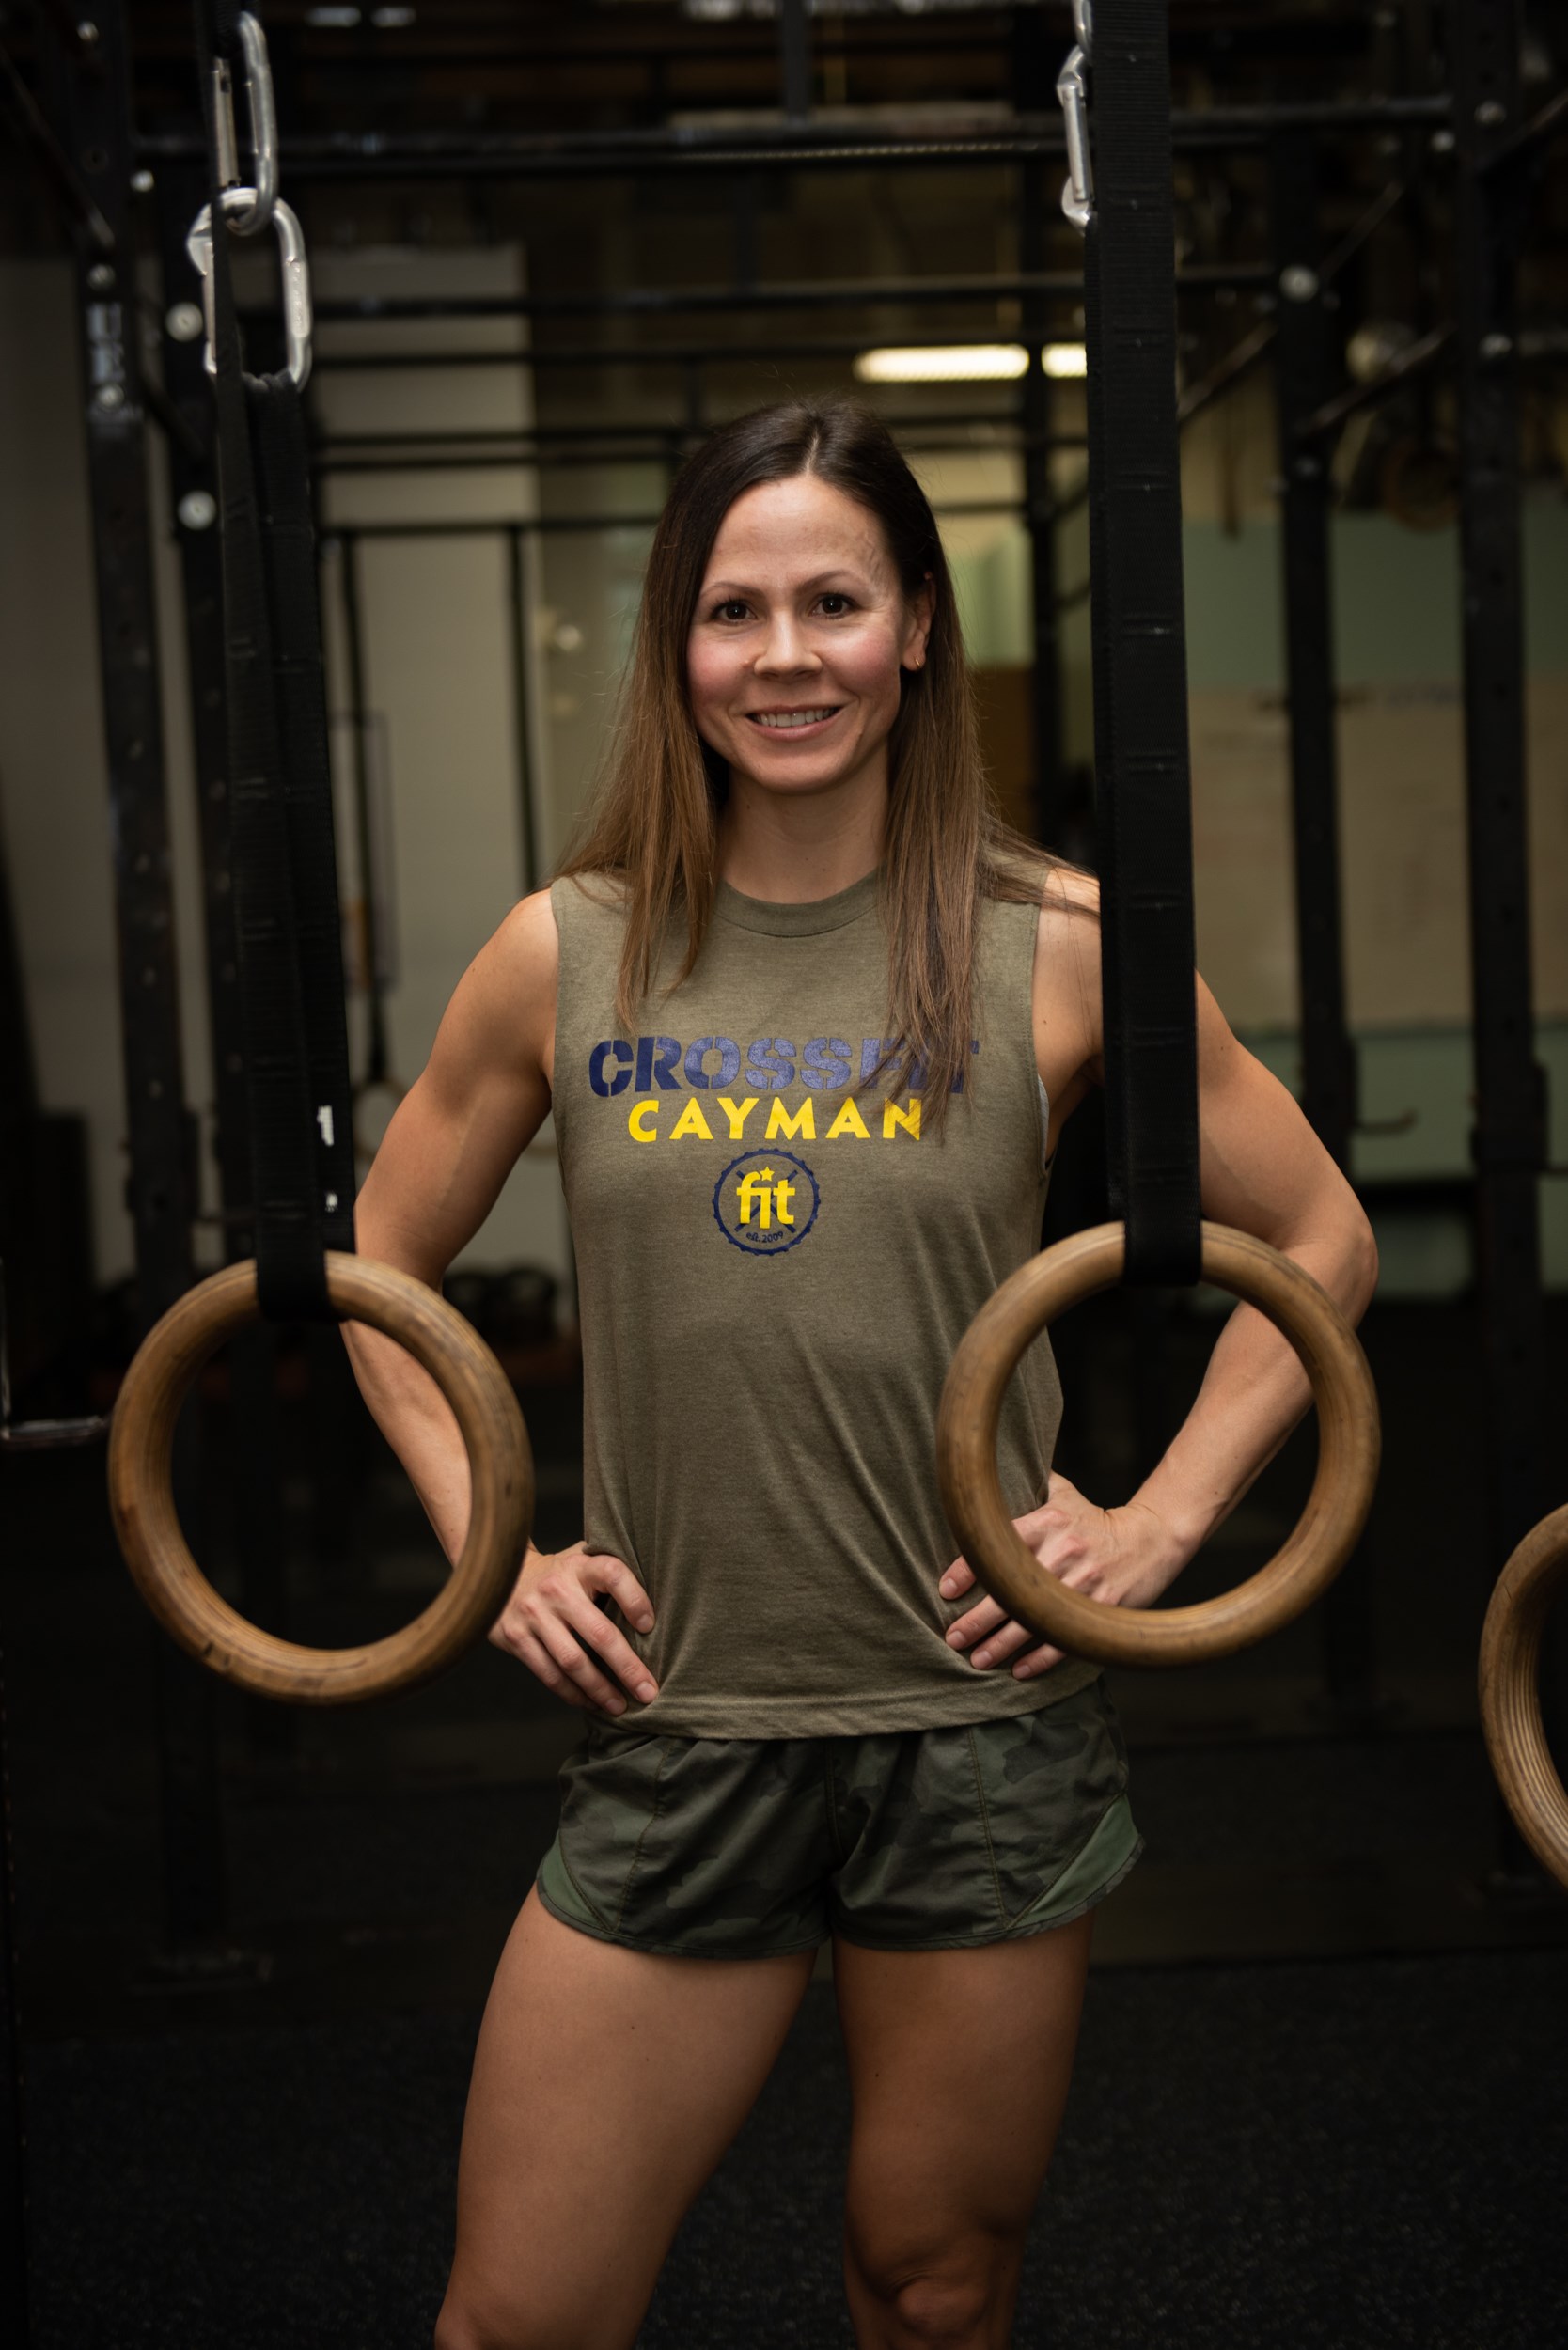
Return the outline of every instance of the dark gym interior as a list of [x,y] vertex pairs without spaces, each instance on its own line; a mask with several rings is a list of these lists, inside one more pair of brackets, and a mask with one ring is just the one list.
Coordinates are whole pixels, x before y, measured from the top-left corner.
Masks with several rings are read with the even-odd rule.
[[[1172,0],[1176,306],[1199,961],[1242,1040],[1294,1089],[1372,1217],[1384,1277],[1360,1332],[1381,1400],[1384,1465],[1366,1530],[1329,1595],[1260,1648],[1175,1671],[1113,1670],[1145,1857],[1099,1914],[1083,2040],[1063,2134],[1031,2234],[1014,2340],[1057,2350],[1545,2350],[1568,2338],[1568,1899],[1509,1815],[1482,1742],[1476,1658],[1498,1571],[1568,1480],[1568,16],[1545,0]],[[0,1601],[8,1827],[7,2339],[50,2350],[411,2350],[429,2342],[450,2256],[457,2142],[480,2010],[502,1942],[556,1827],[556,1776],[581,1719],[483,1642],[425,1688],[363,1707],[287,1707],[203,1673],[151,1622],[119,1558],[104,1487],[103,1429],[141,1337],[190,1283],[249,1250],[202,294],[185,243],[208,187],[200,88],[186,0],[8,0],[0,9],[0,1249],[4,1271]],[[933,498],[958,587],[991,776],[1012,821],[1073,858],[1094,861],[1081,250],[1058,206],[1069,6],[902,0],[443,0],[402,8],[266,2],[282,173],[315,276],[315,362],[307,400],[361,1175],[465,964],[514,900],[550,877],[596,775],[653,525],[675,468],[713,425],[788,394],[853,390],[886,415]],[[328,1649],[391,1634],[438,1590],[445,1562],[329,1327],[263,1324],[212,1358],[182,1413],[174,1472],[187,1538],[218,1589],[263,1627]],[[639,2339],[651,2350],[849,2345],[839,2244],[849,2101],[825,1959],[765,2092],[680,2235]],[[447,1285],[515,1387],[536,1459],[541,1547],[582,1532],[582,1371],[571,1246],[547,1134]],[[1099,1501],[1125,1499],[1195,1395],[1225,1299],[1209,1289],[1112,1292],[1054,1333],[1066,1405],[1058,1464]],[[1182,1579],[1184,1603],[1231,1588],[1279,1548],[1313,1476],[1309,1420]],[[1086,1110],[1063,1146],[1044,1241],[1105,1216],[1104,1138]],[[274,253],[236,247],[235,299],[255,352],[281,359]],[[1568,1647],[1549,1627],[1540,1670],[1547,1727],[1563,1753]]]

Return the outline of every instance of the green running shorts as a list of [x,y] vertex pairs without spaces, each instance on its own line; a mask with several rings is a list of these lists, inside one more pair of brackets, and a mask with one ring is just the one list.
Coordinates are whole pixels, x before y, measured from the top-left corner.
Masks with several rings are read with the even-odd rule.
[[964,1948],[1028,1935],[1070,1922],[1096,1904],[1129,1872],[1142,1847],[1126,1801],[1126,1752],[1111,1701],[1099,1679],[1069,1698],[1031,1713],[959,1727],[827,1738],[717,1740],[621,1731],[595,1721],[562,1769],[563,1805],[558,1835],[539,1870],[538,1894],[554,1917],[588,1935],[653,1954],[734,1958],[781,1955],[817,1947],[830,1932],[867,1948],[915,1950]]

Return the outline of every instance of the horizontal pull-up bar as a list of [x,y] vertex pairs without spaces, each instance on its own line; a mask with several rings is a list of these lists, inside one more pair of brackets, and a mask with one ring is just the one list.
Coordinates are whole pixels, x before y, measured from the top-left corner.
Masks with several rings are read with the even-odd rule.
[[[904,305],[991,303],[1037,295],[1076,298],[1082,291],[1082,272],[1075,269],[1019,274],[786,282],[773,285],[713,285],[685,288],[629,288],[614,290],[407,297],[359,296],[315,302],[317,321],[348,322],[460,318],[635,315],[716,311],[840,307],[877,304]],[[1268,284],[1270,273],[1261,262],[1195,264],[1177,273],[1177,288],[1198,291]]]
[[[672,169],[753,170],[857,166],[984,166],[1060,158],[1066,149],[1058,118],[1024,115],[1003,129],[989,122],[933,136],[928,118],[878,118],[875,127],[758,122],[744,133],[660,128],[638,132],[419,136],[344,133],[284,142],[281,160],[293,182],[353,179],[612,175]],[[1220,149],[1262,145],[1281,130],[1299,129],[1326,133],[1448,126],[1452,109],[1447,95],[1268,103],[1175,111],[1170,120],[1177,149]],[[143,135],[134,146],[137,164],[197,161],[200,144],[183,133]]]
[[[506,537],[510,535],[593,533],[621,531],[652,532],[661,519],[657,511],[644,514],[560,515],[351,524],[323,520],[321,526],[322,542],[339,541]],[[1022,509],[1018,500],[964,501],[933,507],[936,518],[1017,517]]]
[[[707,430],[682,417],[638,423],[614,421],[478,430],[347,431],[320,433],[313,440],[319,450],[370,452],[383,449],[497,448],[525,443],[541,447],[621,442],[662,443],[700,435]],[[1006,446],[1082,447],[1085,437],[1082,433],[1025,434],[1013,411],[968,409],[911,414],[878,411],[879,420],[891,431],[1004,430],[1016,436]],[[617,451],[608,449],[604,462],[614,462]]]
[[[324,477],[523,469],[548,467],[580,469],[619,465],[667,465],[684,456],[687,445],[707,437],[699,429],[672,427],[659,446],[561,449],[531,446],[478,450],[391,450],[341,454],[323,444],[313,459],[312,473]],[[1024,456],[1032,448],[1082,450],[1084,438],[1035,437],[982,442],[954,434],[922,435],[900,435],[900,446],[905,455]]]
[[[851,360],[866,348],[866,336],[855,337],[795,339],[760,343],[572,345],[527,345],[470,351],[445,351],[316,353],[313,371],[357,372],[448,368],[591,368],[606,366],[663,366],[743,365],[784,359]],[[948,340],[929,347],[949,350],[994,347]]]

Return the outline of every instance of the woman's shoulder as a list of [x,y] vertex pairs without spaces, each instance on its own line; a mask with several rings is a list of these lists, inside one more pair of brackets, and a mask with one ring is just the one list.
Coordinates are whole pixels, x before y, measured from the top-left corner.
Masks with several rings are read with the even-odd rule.
[[1085,870],[1057,859],[1048,859],[1039,882],[1039,908],[1043,924],[1078,919],[1086,915],[1097,918],[1100,911],[1100,886],[1097,877]]
[[1086,916],[1096,921],[1100,911],[1100,887],[1096,876],[1027,843],[1020,842],[1014,853],[997,860],[993,885],[986,893],[1000,901],[1031,908],[1043,932],[1065,922],[1080,923]]
[[551,905],[557,925],[576,919],[610,919],[619,924],[624,920],[632,891],[628,875],[601,869],[570,869],[557,876],[542,894]]
[[556,877],[545,893],[561,956],[579,961],[603,956],[619,957],[623,946],[630,890],[625,875],[593,869],[585,870],[572,870]]
[[546,980],[553,987],[559,961],[559,939],[551,889],[547,887],[523,897],[501,921],[479,960],[496,966],[510,988],[519,986],[531,993]]

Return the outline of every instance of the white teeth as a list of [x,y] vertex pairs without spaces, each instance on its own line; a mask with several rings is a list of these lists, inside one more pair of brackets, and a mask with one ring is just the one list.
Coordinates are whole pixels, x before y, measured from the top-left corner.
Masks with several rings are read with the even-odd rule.
[[837,706],[825,709],[788,713],[750,713],[757,723],[771,728],[795,728],[816,723],[837,714]]

